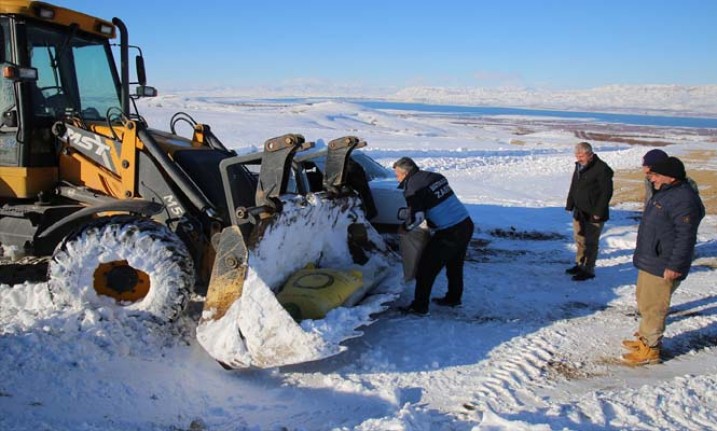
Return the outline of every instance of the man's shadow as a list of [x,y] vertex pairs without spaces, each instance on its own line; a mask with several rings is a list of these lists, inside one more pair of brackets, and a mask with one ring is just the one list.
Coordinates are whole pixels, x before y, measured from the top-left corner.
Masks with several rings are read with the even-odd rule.
[[[717,346],[717,320],[707,325],[688,331],[680,333],[673,337],[665,338],[663,355],[666,360],[673,359],[687,354],[694,351]],[[717,295],[710,296],[671,307],[667,320],[667,325],[683,320],[704,317],[717,316]],[[709,304],[714,304],[707,308],[700,308]]]

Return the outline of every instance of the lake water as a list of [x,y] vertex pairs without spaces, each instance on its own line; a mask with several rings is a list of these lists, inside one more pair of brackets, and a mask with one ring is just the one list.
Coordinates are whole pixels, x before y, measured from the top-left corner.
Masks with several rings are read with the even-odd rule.
[[388,110],[396,110],[478,117],[485,116],[510,115],[550,117],[570,119],[582,119],[589,121],[608,123],[648,126],[696,128],[717,128],[717,118],[687,117],[663,116],[628,114],[548,110],[509,108],[460,106],[380,101],[352,100],[352,102],[371,109]]

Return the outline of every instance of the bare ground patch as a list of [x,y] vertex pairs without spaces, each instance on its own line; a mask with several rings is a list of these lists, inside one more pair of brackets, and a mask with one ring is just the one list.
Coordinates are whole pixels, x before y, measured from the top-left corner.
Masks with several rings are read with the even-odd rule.
[[512,226],[508,229],[504,229],[498,228],[490,230],[489,234],[494,237],[516,240],[534,240],[538,241],[557,240],[562,240],[566,236],[559,233],[551,232],[527,231],[520,231]]
[[561,377],[570,381],[575,380],[581,380],[603,375],[603,373],[596,372],[595,370],[588,370],[584,363],[574,362],[563,360],[552,360],[547,362],[543,370],[549,377],[554,378]]
[[598,127],[578,127],[572,129],[573,133],[577,138],[590,141],[617,142],[643,146],[660,147],[674,143],[676,135],[683,136],[698,136],[706,142],[717,142],[717,129],[695,128],[680,128],[668,129],[646,126],[615,124],[605,124]]
[[634,145],[638,145],[654,147],[660,147],[669,145],[671,142],[653,138],[655,137],[633,136],[629,136],[610,133],[603,133],[580,130],[574,132],[576,137],[583,140],[596,141],[600,141],[619,142]]
[[[701,169],[707,161],[714,161],[717,157],[717,151],[691,151],[679,157],[685,164],[688,175],[698,184],[700,195],[705,206],[707,214],[717,214],[717,171]],[[640,167],[636,165],[635,169],[616,171],[614,179],[614,192],[611,205],[635,202],[641,204],[644,200],[644,175]]]

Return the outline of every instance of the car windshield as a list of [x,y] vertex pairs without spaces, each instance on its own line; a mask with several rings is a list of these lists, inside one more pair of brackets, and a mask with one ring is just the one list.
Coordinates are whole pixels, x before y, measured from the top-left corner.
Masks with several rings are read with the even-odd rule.
[[389,178],[393,178],[393,173],[389,170],[383,166],[367,155],[363,153],[356,151],[352,153],[351,157],[358,163],[363,167],[369,180]]
[[[379,179],[394,178],[393,172],[377,162],[369,156],[359,151],[355,151],[351,153],[351,159],[358,163],[364,170],[369,181]],[[324,153],[320,156],[314,156],[309,158],[304,164],[304,168],[314,169],[314,165],[322,174],[325,169],[326,157]]]

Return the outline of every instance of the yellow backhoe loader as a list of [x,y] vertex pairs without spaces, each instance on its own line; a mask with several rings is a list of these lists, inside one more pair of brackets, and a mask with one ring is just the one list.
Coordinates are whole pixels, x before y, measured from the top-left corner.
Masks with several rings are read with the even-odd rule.
[[[324,358],[344,350],[341,341],[359,334],[356,329],[366,324],[396,296],[400,278],[389,249],[364,218],[357,195],[346,188],[346,161],[353,149],[366,144],[352,135],[330,141],[323,192],[307,193],[292,168],[293,155],[312,146],[298,133],[268,139],[260,153],[240,156],[226,147],[208,127],[179,112],[170,120],[170,132],[152,129],[138,112],[135,99],[156,96],[156,90],[146,84],[143,58],[140,49],[131,68],[128,30],[118,17],[108,21],[43,2],[22,0],[2,0],[0,8],[0,246],[34,256],[50,256],[48,285],[57,306],[106,306],[109,297],[131,317],[169,323],[183,313],[193,291],[205,300],[196,331],[201,346],[226,368],[270,367]],[[193,136],[181,137],[176,130],[180,123],[189,123]]]

